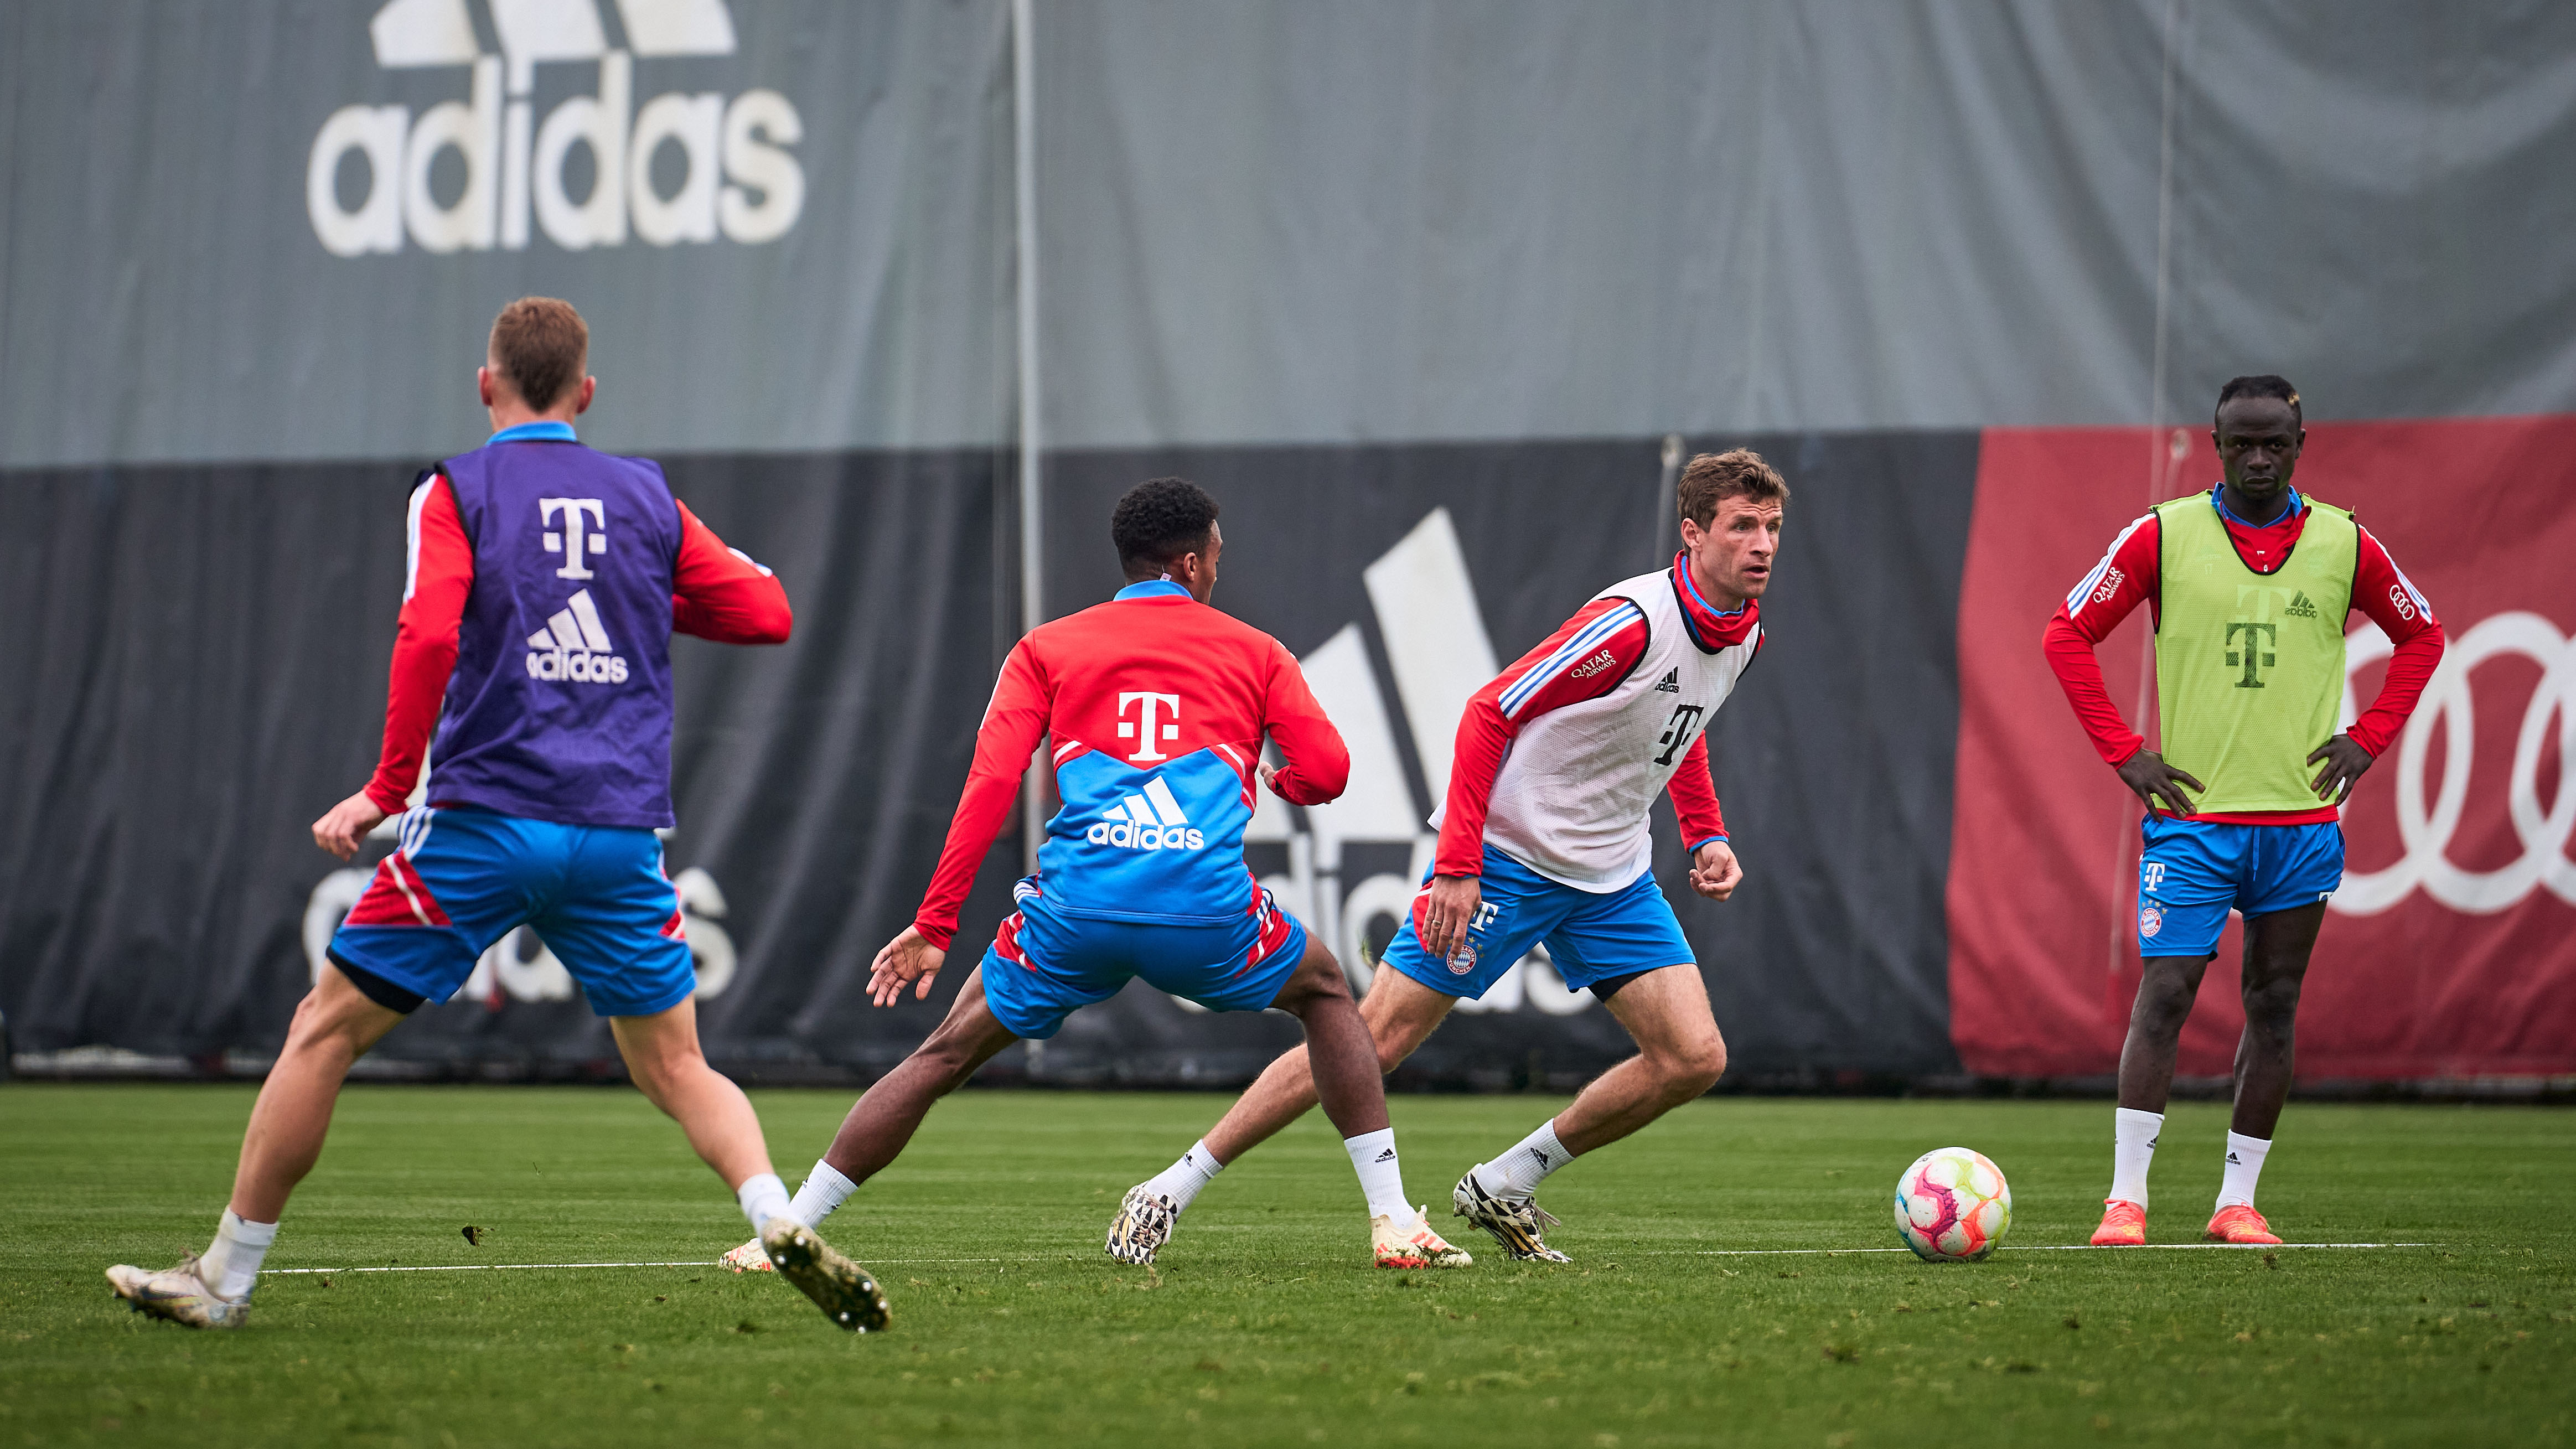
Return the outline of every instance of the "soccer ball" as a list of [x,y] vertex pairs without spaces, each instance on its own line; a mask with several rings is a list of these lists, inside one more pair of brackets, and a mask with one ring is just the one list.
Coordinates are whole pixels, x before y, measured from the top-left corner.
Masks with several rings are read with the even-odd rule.
[[2009,1226],[2012,1198],[2003,1174],[1988,1157],[1963,1147],[1947,1147],[1925,1153],[1901,1174],[1894,1196],[1894,1223],[1901,1238],[1919,1257],[1932,1262],[1966,1262],[1984,1259],[1999,1245]]

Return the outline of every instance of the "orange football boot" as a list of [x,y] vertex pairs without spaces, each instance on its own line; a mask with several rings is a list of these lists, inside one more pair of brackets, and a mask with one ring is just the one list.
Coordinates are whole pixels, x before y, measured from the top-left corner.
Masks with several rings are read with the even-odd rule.
[[2110,1198],[2105,1200],[2105,1213],[2090,1239],[2091,1246],[2142,1246],[2145,1242],[2145,1210],[2143,1206],[2123,1199]]
[[2249,1205],[2233,1205],[2217,1209],[2204,1232],[2205,1240],[2241,1245],[2279,1245],[2283,1240],[2271,1232],[2265,1217]]

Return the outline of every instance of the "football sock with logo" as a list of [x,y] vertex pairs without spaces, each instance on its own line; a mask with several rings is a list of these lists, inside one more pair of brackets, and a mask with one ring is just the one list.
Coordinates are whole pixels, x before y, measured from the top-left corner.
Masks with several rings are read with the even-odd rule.
[[228,1300],[240,1300],[249,1294],[255,1283],[261,1264],[278,1231],[278,1223],[248,1223],[228,1209],[222,1213],[215,1239],[200,1257],[201,1279],[212,1292]]
[[2222,1187],[2215,1208],[2253,1204],[2258,1180],[2272,1141],[2243,1136],[2232,1131],[2227,1134],[2227,1149]]
[[831,1166],[827,1160],[818,1159],[797,1191],[788,1212],[809,1227],[819,1227],[859,1186]]
[[1389,1128],[1344,1139],[1345,1146],[1360,1180],[1372,1216],[1390,1216],[1401,1222],[1409,1219],[1414,1210],[1404,1193],[1393,1130]]
[[1215,1159],[1203,1139],[1169,1167],[1143,1185],[1147,1191],[1169,1197],[1175,1212],[1186,1211],[1198,1194],[1225,1165]]
[[2115,1171],[2109,1197],[2145,1207],[2148,1203],[2148,1173],[2159,1136],[2164,1114],[2117,1107],[2115,1111]]
[[1551,1119],[1508,1152],[1490,1162],[1480,1164],[1473,1170],[1477,1181],[1489,1194],[1510,1199],[1528,1199],[1546,1176],[1571,1161],[1574,1155],[1560,1143]]
[[789,1214],[791,1201],[780,1177],[773,1172],[765,1172],[746,1179],[737,1189],[738,1203],[756,1233],[760,1233],[772,1219]]

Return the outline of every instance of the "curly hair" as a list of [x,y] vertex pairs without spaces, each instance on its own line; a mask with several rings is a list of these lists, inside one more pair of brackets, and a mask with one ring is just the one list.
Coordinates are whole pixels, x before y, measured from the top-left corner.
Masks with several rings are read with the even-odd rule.
[[[2240,397],[2270,398],[2286,402],[2293,412],[2294,425],[2303,427],[2303,412],[2300,395],[2295,387],[2286,379],[2276,374],[2241,375],[2231,379],[2221,387],[2216,408],[2223,408],[2226,403]],[[2212,421],[2215,426],[2215,408]]]
[[1114,507],[1111,522],[1112,541],[1129,581],[1148,579],[1166,570],[1172,562],[1207,545],[1220,510],[1215,500],[1196,484],[1174,476],[1148,480],[1129,490]]
[[1791,491],[1779,473],[1755,452],[1740,448],[1721,454],[1701,454],[1691,459],[1680,475],[1676,488],[1676,505],[1680,516],[1706,528],[1712,525],[1721,499],[1732,495],[1786,504]]

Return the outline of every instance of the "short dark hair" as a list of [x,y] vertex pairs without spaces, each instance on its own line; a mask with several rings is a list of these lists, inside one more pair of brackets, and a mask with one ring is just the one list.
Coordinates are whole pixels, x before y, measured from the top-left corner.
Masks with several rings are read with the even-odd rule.
[[1705,528],[1712,526],[1721,499],[1728,496],[1743,496],[1762,501],[1778,500],[1785,507],[1790,491],[1780,474],[1755,452],[1739,448],[1722,454],[1699,454],[1683,469],[1676,487],[1676,505],[1679,515]]
[[2216,411],[2230,401],[2241,397],[2270,398],[2286,402],[2293,412],[2295,424],[2303,429],[2304,424],[2299,391],[2288,381],[2279,375],[2261,374],[2236,376],[2222,386],[2213,413],[2213,429],[2216,425]]
[[489,363],[526,405],[541,412],[553,407],[577,386],[585,371],[588,337],[586,324],[572,305],[559,299],[531,296],[512,301],[501,310],[492,327],[488,347]]
[[1220,510],[1215,500],[1195,483],[1176,477],[1150,479],[1129,490],[1116,504],[1111,519],[1112,540],[1125,573],[1132,582],[1164,572],[1173,561],[1208,544]]

